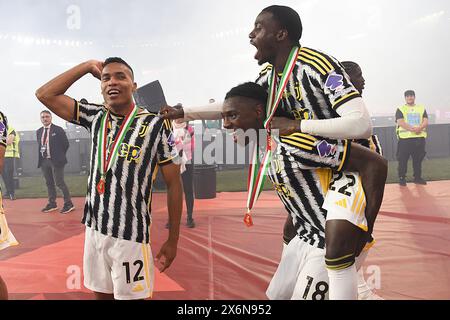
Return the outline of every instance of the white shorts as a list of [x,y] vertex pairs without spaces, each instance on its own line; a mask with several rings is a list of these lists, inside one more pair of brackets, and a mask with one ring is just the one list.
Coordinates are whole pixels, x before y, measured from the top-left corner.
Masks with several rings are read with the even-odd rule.
[[143,299],[151,297],[153,291],[154,277],[154,265],[150,245],[116,238],[104,235],[90,227],[86,227],[83,264],[84,272],[84,283],[85,287],[93,291],[108,294],[114,294],[114,298],[120,300]]
[[[11,246],[14,246],[19,244],[12,233],[8,226],[2,205],[1,200],[2,199],[0,199],[0,251],[7,248]],[[0,192],[0,198],[1,198],[1,194]]]
[[340,172],[338,173],[334,173],[324,200],[323,206],[322,207],[327,210],[327,221],[332,220],[346,220],[357,226],[366,232],[368,228],[365,214],[366,200],[360,177],[358,173],[354,172]]
[[[325,250],[311,246],[296,236],[288,244],[284,244],[281,259],[278,267],[272,279],[266,292],[267,297],[272,300],[328,300],[328,290],[329,286],[328,273],[325,263]],[[361,268],[367,256],[369,247],[367,248],[355,259],[355,264],[358,271]]]
[[267,297],[272,300],[319,300],[328,299],[328,276],[325,264],[325,250],[311,246],[296,236],[289,243],[286,247],[284,247],[280,263],[272,279],[266,292]]

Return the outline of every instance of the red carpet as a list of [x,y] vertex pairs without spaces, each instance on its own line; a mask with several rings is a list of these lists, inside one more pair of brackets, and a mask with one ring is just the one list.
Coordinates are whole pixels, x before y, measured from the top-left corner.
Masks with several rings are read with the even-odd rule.
[[[177,258],[172,265],[164,274],[156,273],[154,299],[265,299],[265,290],[279,260],[282,246],[282,228],[286,213],[274,192],[264,192],[254,211],[254,226],[248,229],[242,221],[245,204],[245,193],[220,193],[214,200],[196,200],[194,215],[197,227],[191,230],[182,225]],[[382,209],[375,227],[376,244],[371,251],[363,269],[368,283],[376,287],[379,295],[386,299],[450,299],[450,181],[437,181],[425,186],[410,184],[406,188],[387,184]],[[4,204],[9,224],[20,245],[0,251],[0,273],[8,285],[11,299],[92,299],[93,295],[82,286],[82,256],[84,236],[84,226],[80,224],[84,198],[74,199],[77,210],[65,216],[55,212],[48,214],[40,213],[40,208],[45,205],[45,199],[4,200]],[[165,194],[155,194],[153,200],[152,246],[154,256],[167,236],[166,224]]]

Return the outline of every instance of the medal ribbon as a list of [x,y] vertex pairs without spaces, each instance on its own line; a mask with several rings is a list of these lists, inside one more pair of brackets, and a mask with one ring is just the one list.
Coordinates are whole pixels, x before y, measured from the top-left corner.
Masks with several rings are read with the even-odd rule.
[[125,135],[128,130],[138,111],[138,109],[133,103],[133,108],[131,112],[128,113],[120,127],[118,133],[108,149],[111,151],[107,154],[107,125],[109,117],[110,111],[108,110],[103,116],[101,121],[100,130],[97,143],[98,155],[98,167],[101,175],[100,180],[103,180],[103,184],[105,181],[106,174],[110,169],[117,158],[118,150],[121,145]]
[[268,100],[266,106],[266,119],[264,122],[264,127],[267,131],[267,141],[265,153],[261,162],[259,160],[259,146],[256,142],[253,151],[252,160],[249,167],[248,182],[247,212],[245,215],[244,220],[245,224],[249,227],[253,225],[251,214],[251,211],[257,200],[263,188],[269,164],[271,160],[272,154],[270,123],[280,103],[283,94],[296,63],[300,48],[298,47],[293,47],[291,51],[284,69],[279,85],[277,87],[277,77],[275,68],[272,69]]

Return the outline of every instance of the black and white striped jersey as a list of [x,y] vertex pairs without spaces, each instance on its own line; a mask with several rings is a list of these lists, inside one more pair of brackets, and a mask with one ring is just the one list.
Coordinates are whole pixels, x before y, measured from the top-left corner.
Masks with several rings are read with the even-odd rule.
[[[101,119],[108,110],[104,106],[75,101],[75,118],[73,122],[84,127],[90,132],[92,141],[91,148],[90,171],[82,223],[108,236],[143,243],[148,243],[150,238],[152,187],[159,166],[171,163],[176,156],[171,124],[169,120],[164,120],[144,109],[140,108],[124,137],[118,151],[118,155],[110,170],[106,173],[105,182],[105,190],[104,194],[99,194],[96,187],[100,180],[98,145],[98,136],[100,132]],[[107,135],[114,139],[125,117],[114,115],[110,112]]]
[[0,145],[6,148],[7,144],[8,126],[8,124],[6,116],[0,110]]
[[295,133],[289,136],[274,137],[277,145],[270,164],[269,176],[279,197],[290,215],[292,216],[295,229],[302,240],[315,247],[324,248],[325,244],[325,223],[327,211],[322,206],[333,172],[343,170],[350,154],[350,142],[346,140],[340,140],[326,139],[301,133]]
[[[321,207],[332,177],[332,170],[340,171],[349,155],[351,144],[349,140],[338,140],[321,138],[301,133],[297,133],[288,137],[281,137],[271,164],[270,177],[274,184],[280,198],[288,211],[292,216],[298,234],[303,240],[316,247],[325,248],[324,230],[327,211]],[[299,120],[308,119],[327,119],[340,117],[336,110],[345,103],[361,96],[354,87],[343,67],[336,59],[317,50],[302,47],[275,115]],[[269,64],[264,67],[256,81],[268,91],[273,66]],[[370,140],[358,140],[358,142],[380,153],[381,149],[377,137],[373,136]],[[343,157],[339,162],[336,155]],[[279,81],[282,74],[278,74]]]
[[[349,77],[345,71],[343,66],[334,58],[320,51],[305,47],[302,47],[298,56],[297,62],[291,75],[280,105],[276,111],[275,116],[280,116],[298,120],[321,119],[327,119],[340,117],[336,110],[345,103],[357,97],[362,97],[352,84]],[[268,64],[262,69],[256,81],[268,91],[269,85],[269,81],[273,67],[272,65]],[[359,139],[354,141],[382,155],[381,146],[377,138],[374,134],[370,139]]]
[[[283,116],[288,118],[301,120],[306,119],[327,119],[339,117],[336,111],[343,104],[357,97],[361,97],[358,91],[355,89],[343,67],[336,59],[317,50],[302,47],[298,56],[296,64],[290,78],[275,116]],[[272,72],[273,66],[269,64],[264,67],[256,81],[268,91],[269,85],[269,80]]]

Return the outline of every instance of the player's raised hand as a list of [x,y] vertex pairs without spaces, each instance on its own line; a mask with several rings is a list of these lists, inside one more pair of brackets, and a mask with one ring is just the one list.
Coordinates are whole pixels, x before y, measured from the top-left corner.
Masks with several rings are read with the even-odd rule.
[[160,109],[159,114],[161,118],[166,119],[172,120],[177,119],[184,118],[184,112],[183,108],[177,108],[170,106],[165,106]]
[[156,257],[156,259],[160,264],[159,268],[160,272],[164,272],[172,263],[176,256],[177,250],[177,244],[172,241],[166,241],[162,246],[159,252]]
[[101,73],[104,66],[104,62],[96,60],[89,60],[90,68],[90,73],[95,77],[100,80],[101,78]]

